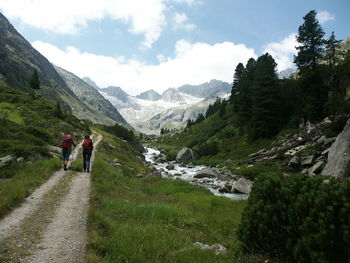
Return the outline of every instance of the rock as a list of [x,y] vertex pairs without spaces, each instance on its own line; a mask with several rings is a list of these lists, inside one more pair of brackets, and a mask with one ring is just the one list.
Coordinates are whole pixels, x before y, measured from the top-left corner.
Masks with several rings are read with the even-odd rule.
[[24,158],[22,157],[20,157],[16,159],[16,162],[23,162],[24,160]]
[[338,178],[344,178],[350,176],[350,117],[346,124],[342,133],[338,135],[330,150],[328,154],[328,160],[327,164],[322,172],[322,175],[331,176]]
[[60,147],[48,145],[50,146],[48,146],[49,150],[50,150],[57,153],[61,153],[62,152],[62,148]]
[[14,155],[9,155],[7,156],[6,156],[2,158],[0,158],[0,168],[4,167],[12,163],[16,158]]
[[317,141],[317,143],[322,144],[325,142],[326,138],[326,136],[324,135],[320,137]]
[[179,151],[176,157],[176,161],[186,161],[195,160],[199,157],[197,153],[191,149],[185,147]]
[[213,250],[216,255],[223,254],[224,254],[228,251],[227,250],[223,245],[219,244],[215,244],[211,246],[210,245],[199,242],[196,242],[192,245],[202,250]]
[[244,178],[241,178],[232,185],[231,193],[232,192],[237,192],[245,194],[249,194],[251,191],[251,187],[252,189],[253,183],[251,181]]
[[157,161],[157,162],[161,163],[165,163],[167,161],[165,157],[162,156],[158,158]]
[[234,163],[233,162],[231,159],[227,159],[226,161],[225,159],[225,163],[230,164]]
[[139,178],[144,178],[146,176],[142,174],[137,174],[136,177]]
[[308,167],[312,165],[314,161],[315,157],[314,155],[308,155],[310,156],[306,156],[302,157],[301,164],[304,167]]
[[288,166],[291,167],[299,167],[300,165],[300,158],[297,156],[293,156],[288,163]]
[[194,175],[194,178],[215,178],[219,177],[219,173],[215,170],[211,168],[205,168],[201,170],[196,173],[196,175]]
[[325,150],[320,154],[323,156],[327,156],[331,148],[329,148]]
[[175,164],[168,164],[165,168],[169,170],[173,170],[175,166],[173,165]]
[[157,177],[161,177],[162,176],[160,171],[156,171],[152,172],[146,175],[146,178]]
[[325,162],[321,160],[321,161],[316,162],[309,170],[308,168],[308,172],[310,175],[319,174],[322,170],[322,169],[324,166]]
[[324,145],[325,146],[329,144],[334,142],[336,139],[336,137],[331,137],[333,138],[326,138],[323,143]]

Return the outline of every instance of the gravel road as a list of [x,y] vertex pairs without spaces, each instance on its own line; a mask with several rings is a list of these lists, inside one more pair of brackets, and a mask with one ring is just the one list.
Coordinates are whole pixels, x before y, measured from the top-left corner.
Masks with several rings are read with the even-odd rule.
[[[51,178],[34,192],[31,196],[27,198],[23,204],[0,221],[0,246],[7,247],[0,252],[0,262],[28,262],[42,263],[52,262],[63,263],[73,262],[77,263],[85,261],[86,228],[87,214],[89,203],[90,173],[67,172],[60,170],[54,174]],[[102,138],[99,134],[94,142],[95,148],[91,160],[91,165],[95,157],[96,147]],[[80,147],[76,147],[73,156],[73,160],[77,157]]]

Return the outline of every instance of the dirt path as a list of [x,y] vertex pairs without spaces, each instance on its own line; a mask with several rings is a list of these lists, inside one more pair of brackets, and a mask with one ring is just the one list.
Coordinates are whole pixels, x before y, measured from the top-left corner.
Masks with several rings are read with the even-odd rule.
[[[12,212],[0,222],[0,244],[3,248],[0,251],[0,262],[84,262],[85,256],[86,228],[86,223],[89,200],[90,173],[65,172],[61,170],[57,172],[43,185],[38,189],[24,202],[22,206]],[[95,147],[103,137],[99,135],[95,141]],[[76,147],[73,157],[75,159],[80,148]],[[93,162],[95,150],[90,161]]]

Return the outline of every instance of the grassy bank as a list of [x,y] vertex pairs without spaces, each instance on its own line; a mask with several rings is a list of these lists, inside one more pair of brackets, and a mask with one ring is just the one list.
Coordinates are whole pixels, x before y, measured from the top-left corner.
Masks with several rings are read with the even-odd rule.
[[56,158],[51,159],[38,161],[32,164],[28,164],[24,163],[9,167],[5,168],[6,170],[3,169],[2,172],[6,172],[8,169],[11,173],[11,178],[0,179],[0,217],[7,213],[14,207],[20,203],[29,195],[39,186],[47,180],[52,174],[55,171],[61,166],[61,161]]
[[[97,262],[257,262],[253,259],[243,258],[239,253],[239,246],[235,232],[245,205],[245,201],[232,201],[223,197],[215,197],[202,187],[194,186],[182,181],[158,178],[140,179],[134,175],[148,172],[138,157],[136,157],[137,152],[127,144],[104,134],[104,139],[99,147],[99,151],[93,167],[92,176],[91,202],[88,220],[88,254],[87,259],[88,263]],[[217,255],[211,250],[204,251],[194,247],[193,242],[200,242],[211,245],[218,243],[226,247],[229,251],[224,255]],[[118,159],[121,166],[114,166],[114,159]]]

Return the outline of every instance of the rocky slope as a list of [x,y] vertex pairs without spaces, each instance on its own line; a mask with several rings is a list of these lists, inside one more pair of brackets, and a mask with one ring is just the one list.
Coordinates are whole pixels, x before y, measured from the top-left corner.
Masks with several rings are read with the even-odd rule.
[[59,67],[55,66],[55,68],[61,77],[64,79],[68,86],[81,101],[88,105],[90,109],[92,109],[94,113],[91,117],[95,123],[110,124],[117,122],[126,125],[127,123],[115,107],[106,99],[93,87],[72,73],[65,70]]

